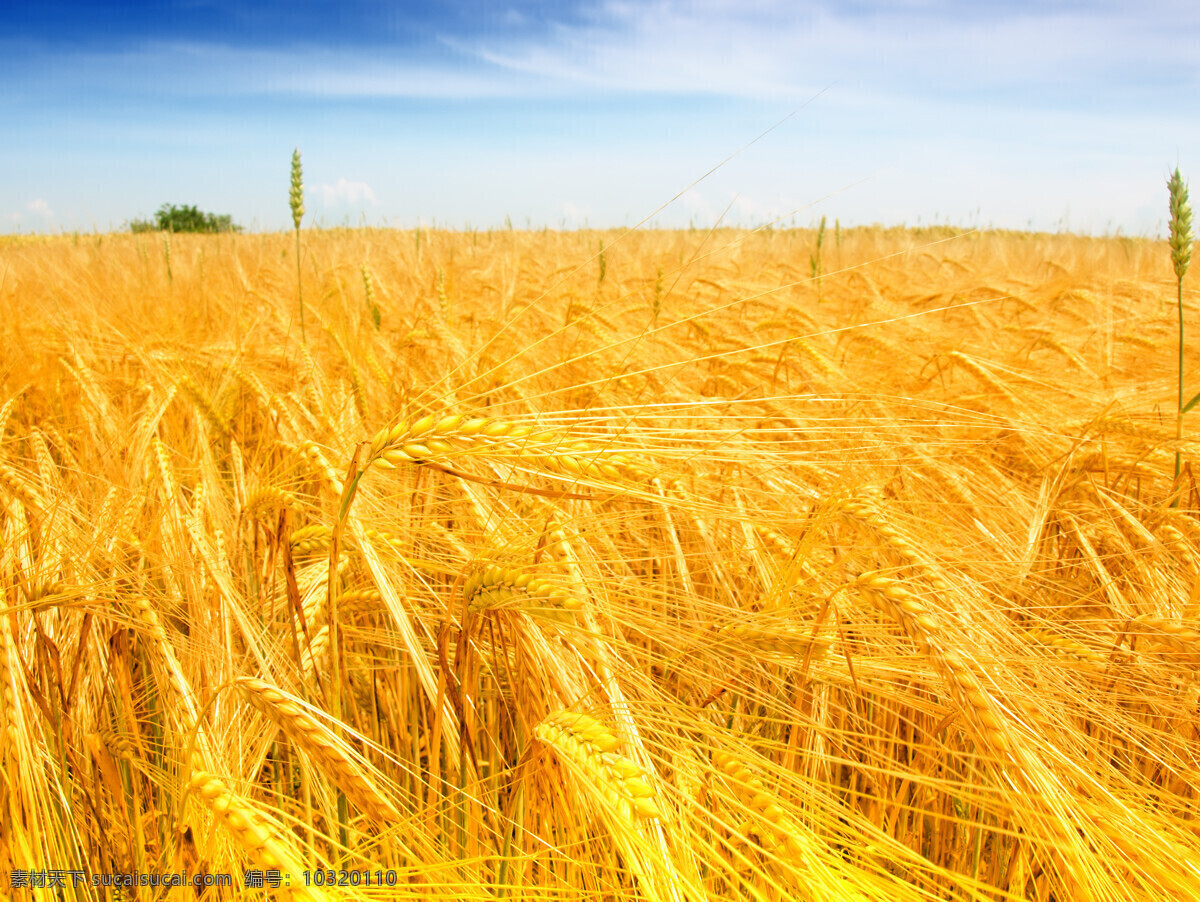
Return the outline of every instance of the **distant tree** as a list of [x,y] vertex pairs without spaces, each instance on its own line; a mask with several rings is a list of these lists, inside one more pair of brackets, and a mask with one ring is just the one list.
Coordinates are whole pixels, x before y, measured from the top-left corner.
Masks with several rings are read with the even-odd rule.
[[230,215],[221,215],[202,212],[196,206],[165,204],[160,207],[152,221],[135,219],[128,225],[133,233],[152,231],[185,232],[199,233],[240,232],[242,227],[234,224]]

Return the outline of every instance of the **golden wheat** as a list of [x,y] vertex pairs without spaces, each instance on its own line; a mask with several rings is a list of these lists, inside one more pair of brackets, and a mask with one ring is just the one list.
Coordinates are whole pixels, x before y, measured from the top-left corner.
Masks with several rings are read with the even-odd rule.
[[541,603],[571,611],[582,609],[583,604],[567,590],[558,586],[552,582],[512,568],[495,565],[490,565],[472,574],[464,583],[463,592],[469,611],[480,613],[505,602],[519,592],[533,604]]
[[547,715],[534,731],[537,737],[552,747],[567,761],[577,766],[579,775],[588,782],[589,788],[614,806],[634,817],[660,819],[662,815],[656,803],[654,789],[647,783],[642,769],[616,751],[620,746],[619,740],[600,722],[585,714],[562,710]]
[[296,853],[282,837],[282,831],[264,815],[239,796],[231,791],[221,779],[204,770],[194,770],[187,788],[200,798],[247,852],[254,863],[263,869],[278,870],[287,875],[290,887],[281,891],[284,896],[320,902],[325,896],[319,891],[305,886],[302,875],[304,870]]
[[397,822],[401,818],[396,809],[374,784],[361,765],[355,762],[347,752],[343,742],[329,729],[314,719],[296,699],[261,679],[247,677],[238,679],[237,684],[249,702],[273,720],[289,738],[307,753],[337,786],[347,794],[367,815],[384,824]]
[[[371,885],[319,888],[328,898],[770,900],[1200,902],[1200,840],[1187,826],[1200,797],[1196,732],[1200,528],[1187,470],[1173,482],[1169,457],[1195,450],[1155,414],[1177,400],[1160,379],[1175,320],[1159,296],[1175,265],[1160,241],[940,230],[842,229],[817,288],[802,260],[813,232],[778,228],[749,232],[521,233],[325,229],[295,235],[171,236],[172,279],[147,261],[139,235],[0,239],[0,345],[0,683],[0,871],[67,867],[87,872],[231,872],[281,863],[291,873],[371,873]],[[211,887],[204,898],[238,899],[243,888]]]
[[935,613],[903,584],[878,572],[860,574],[852,586],[866,591],[901,627],[922,653],[928,657],[949,686],[951,696],[986,745],[1002,757],[1013,747],[1004,716],[984,686],[978,665],[958,651],[950,647],[942,635],[942,628]]

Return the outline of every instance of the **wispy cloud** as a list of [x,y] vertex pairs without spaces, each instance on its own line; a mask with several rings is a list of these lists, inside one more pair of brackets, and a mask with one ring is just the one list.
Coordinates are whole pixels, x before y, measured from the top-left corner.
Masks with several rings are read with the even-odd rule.
[[[76,95],[128,97],[216,97],[291,96],[321,98],[378,97],[482,98],[513,95],[517,85],[471,60],[469,66],[396,59],[396,54],[383,54],[377,49],[324,49],[317,47],[261,49],[182,41],[156,41],[134,49],[107,50],[47,50],[26,48],[23,54],[35,56],[40,79],[14,83],[12,96]],[[0,42],[12,59],[18,52],[11,42]]]
[[[1065,99],[1101,104],[1154,87],[1199,87],[1200,63],[1193,50],[1200,35],[1200,6],[1169,3],[1135,7],[1107,2],[974,5],[967,9],[946,2],[897,2],[849,6],[832,3],[798,5],[790,0],[752,2],[659,0],[646,3],[606,0],[577,5],[558,19],[532,21],[516,9],[500,29],[465,31],[440,22],[414,47],[372,43],[327,46],[315,39],[276,47],[157,37],[107,51],[27,48],[3,41],[7,57],[41,56],[44,85],[65,88],[70,83],[94,91],[197,96],[290,95],[332,98],[426,97],[431,98],[550,97],[617,91],[633,94],[714,95],[771,100],[796,100],[827,84],[894,97],[983,95],[983,102],[1007,99],[1028,106],[1053,106]],[[27,82],[20,91],[44,90]]]
[[335,184],[321,184],[308,189],[313,194],[326,206],[349,206],[360,205],[365,203],[375,207],[379,203],[373,190],[366,182],[358,181],[351,181],[339,176]]
[[715,224],[720,211],[716,207],[707,197],[704,191],[696,187],[692,187],[682,194],[677,201],[680,209],[691,221],[697,221],[701,225],[710,225]]
[[24,204],[22,211],[7,213],[7,219],[15,225],[19,225],[28,220],[32,219],[40,226],[45,226],[54,219],[54,214],[48,202],[42,198],[36,198]]
[[565,202],[560,206],[562,223],[568,228],[581,228],[587,224],[592,213],[591,205],[580,205],[570,202]]
[[1107,4],[978,5],[965,12],[959,4],[910,2],[839,8],[837,4],[800,5],[790,1],[748,3],[719,0],[639,3],[611,0],[588,8],[583,23],[558,25],[539,39],[481,37],[452,43],[458,49],[507,70],[557,83],[631,92],[712,93],[768,99],[801,95],[829,82],[907,97],[914,91],[954,96],[966,90],[988,90],[1017,97],[1026,104],[1054,103],[1066,93],[1142,90],[1147,83],[1198,85],[1200,65],[1186,36],[1200,35],[1198,7],[1177,4],[1147,8]]

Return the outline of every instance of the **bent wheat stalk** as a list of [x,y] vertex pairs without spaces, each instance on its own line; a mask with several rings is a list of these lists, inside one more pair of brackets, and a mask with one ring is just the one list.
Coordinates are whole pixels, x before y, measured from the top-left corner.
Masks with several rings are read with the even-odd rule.
[[620,742],[603,724],[586,714],[560,710],[549,715],[536,727],[535,735],[554,749],[563,760],[573,765],[576,774],[594,794],[630,818],[660,819],[662,815],[655,801],[655,792],[647,782],[641,768],[617,752]]
[[400,818],[400,814],[365,772],[364,767],[353,759],[344,742],[327,727],[317,721],[299,700],[261,679],[245,677],[237,679],[237,685],[249,702],[276,723],[289,738],[305,751],[347,796],[366,814],[380,823],[396,823]]
[[305,870],[298,855],[282,837],[282,831],[271,820],[251,806],[247,801],[231,791],[220,778],[204,770],[194,770],[188,785],[189,791],[196,793],[249,854],[253,863],[264,869],[281,871],[287,877],[287,888],[282,890],[284,895],[310,902],[322,902],[326,898],[319,890],[306,886],[302,875]]

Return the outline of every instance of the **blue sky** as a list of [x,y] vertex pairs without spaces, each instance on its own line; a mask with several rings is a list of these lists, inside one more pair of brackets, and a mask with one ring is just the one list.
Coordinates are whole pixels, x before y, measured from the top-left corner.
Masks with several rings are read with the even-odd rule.
[[[1138,11],[1118,0],[817,2],[757,0],[443,3],[161,1],[1,4],[0,13],[0,232],[107,230],[152,213],[162,202],[193,204],[258,229],[289,229],[288,170],[293,146],[303,151],[308,223],[466,226],[605,227],[633,225],[648,217],[658,226],[758,225],[771,220],[808,225],[825,215],[844,224],[949,224],[1162,235],[1166,213],[1165,176],[1178,164],[1200,189],[1200,8],[1194,2],[1152,1]],[[655,211],[703,174],[794,111],[785,121],[660,212]]]

